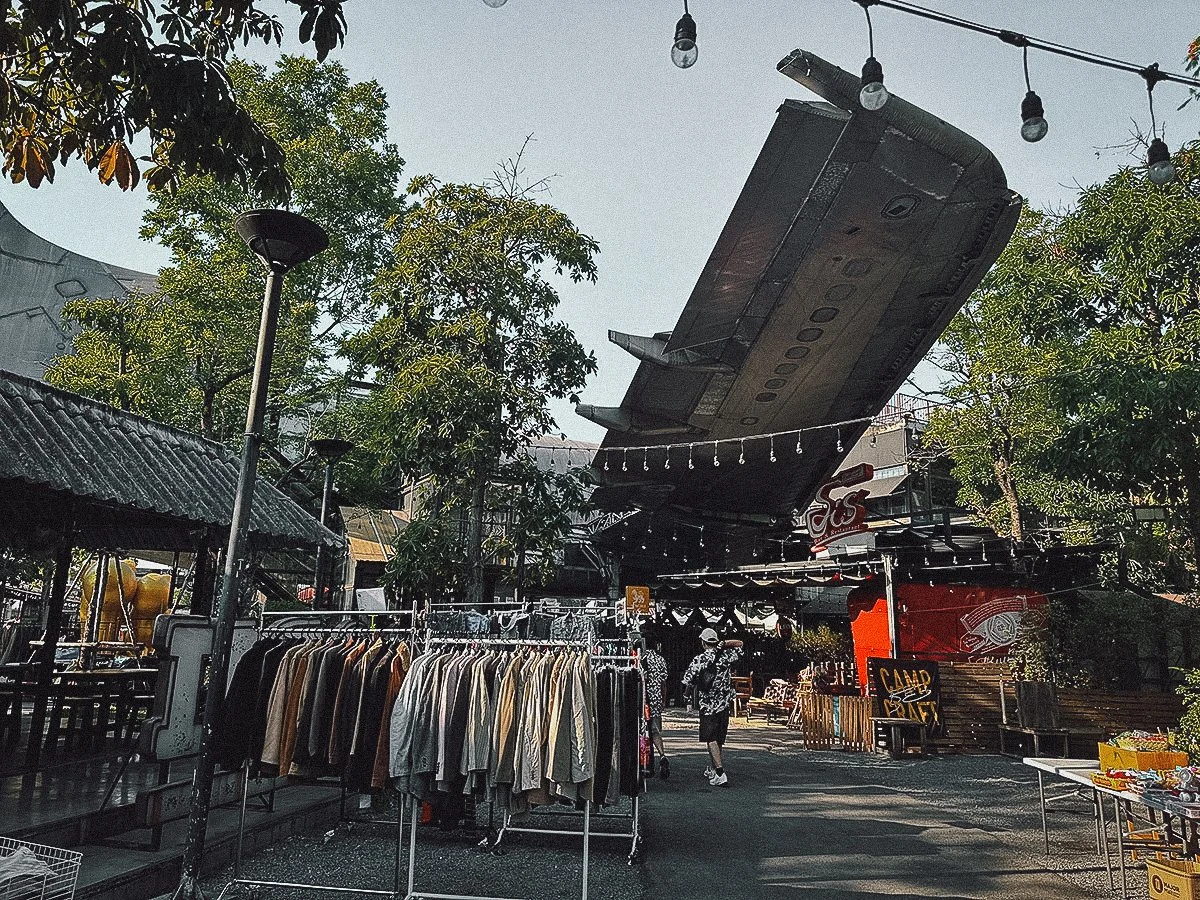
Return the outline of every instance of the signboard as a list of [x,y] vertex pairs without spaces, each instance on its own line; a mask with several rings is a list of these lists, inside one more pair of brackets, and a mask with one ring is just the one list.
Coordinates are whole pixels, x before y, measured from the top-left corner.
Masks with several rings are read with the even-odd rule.
[[626,586],[625,603],[625,610],[627,614],[651,615],[650,590],[648,586],[631,586]]
[[931,736],[938,736],[942,730],[942,718],[940,704],[940,685],[938,664],[931,661],[870,658],[867,664],[872,693],[878,699],[882,716],[890,718],[904,718],[925,723]]
[[814,551],[819,551],[838,539],[867,531],[865,500],[870,491],[864,489],[849,492],[836,499],[830,497],[831,492],[840,488],[847,488],[873,479],[874,471],[871,465],[864,463],[838,473],[818,490],[814,505],[807,510],[804,517],[806,526],[812,540]]
[[[159,669],[153,710],[142,726],[139,736],[139,751],[148,758],[161,762],[191,756],[199,752],[204,704],[209,687],[208,678],[215,629],[208,617],[187,615],[160,615],[155,619],[153,641],[157,656]],[[255,622],[246,620],[236,622],[225,690],[243,653],[253,645],[258,636]]]

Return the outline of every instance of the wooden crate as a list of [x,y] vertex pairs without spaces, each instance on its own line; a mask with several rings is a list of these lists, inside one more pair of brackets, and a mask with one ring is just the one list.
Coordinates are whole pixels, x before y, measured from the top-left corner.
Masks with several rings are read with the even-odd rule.
[[1099,761],[1101,770],[1115,769],[1119,770],[1158,771],[1172,771],[1178,766],[1186,766],[1190,760],[1186,753],[1167,751],[1141,751],[1119,748],[1102,741],[1099,745]]

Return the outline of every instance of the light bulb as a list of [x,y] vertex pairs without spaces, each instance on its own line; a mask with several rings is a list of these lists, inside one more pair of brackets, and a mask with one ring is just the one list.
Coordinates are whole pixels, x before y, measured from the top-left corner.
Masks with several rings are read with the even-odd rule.
[[868,58],[863,67],[861,81],[862,86],[859,97],[861,106],[870,111],[876,111],[882,108],[888,101],[890,95],[883,83],[883,71],[881,65],[874,56]]
[[690,68],[698,59],[697,32],[695,21],[686,11],[678,22],[676,28],[674,41],[671,52],[672,61],[678,68]]
[[1048,130],[1048,125],[1044,117],[1044,111],[1042,102],[1037,94],[1030,89],[1021,104],[1021,112],[1023,123],[1021,127],[1021,137],[1028,142],[1036,142],[1044,138]]
[[498,8],[504,5],[508,0],[482,0],[489,7],[494,8]]
[[1170,158],[1170,153],[1165,143],[1159,138],[1154,138],[1149,147],[1147,157],[1148,170],[1147,174],[1150,181],[1157,185],[1165,185],[1175,180],[1176,172]]

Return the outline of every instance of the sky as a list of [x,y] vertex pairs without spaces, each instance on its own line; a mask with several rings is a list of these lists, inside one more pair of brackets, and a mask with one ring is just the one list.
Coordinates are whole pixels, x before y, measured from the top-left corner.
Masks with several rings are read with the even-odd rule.
[[[645,335],[673,327],[785,98],[816,99],[775,69],[779,59],[799,47],[857,74],[867,53],[866,18],[854,0],[692,0],[700,58],[688,71],[673,66],[669,51],[682,0],[511,0],[496,10],[477,0],[347,0],[349,36],[336,56],[354,80],[378,80],[389,97],[390,137],[406,160],[405,178],[429,172],[446,181],[480,182],[533,136],[524,158],[527,178],[550,178],[547,198],[601,245],[597,284],[563,284],[561,315],[598,359],[599,370],[584,393],[584,402],[618,406],[637,363],[605,339],[608,328]],[[875,6],[875,50],[890,90],[979,139],[1000,159],[1011,187],[1039,209],[1070,205],[1079,186],[1099,182],[1129,160],[1128,150],[1112,149],[1149,124],[1144,82],[1135,75],[1102,69],[1036,51],[1030,53],[1031,82],[1044,101],[1050,133],[1037,145],[1020,140],[1020,103],[1025,91],[1019,50],[993,39]],[[1193,0],[1005,0],[924,0],[939,11],[1137,63],[1182,73],[1185,48],[1200,32],[1200,12]],[[147,195],[104,186],[75,161],[38,190],[0,181],[0,199],[25,226],[66,248],[130,268],[153,271],[168,261],[164,249],[137,238]],[[1177,112],[1187,89],[1163,82],[1155,89],[1157,118],[1171,147],[1200,133],[1200,102]],[[554,407],[559,426],[572,439],[599,440],[604,432],[560,404]],[[299,20],[288,8],[280,11],[292,36]],[[920,382],[932,386],[933,372],[920,369]],[[302,52],[293,38],[283,49]]]

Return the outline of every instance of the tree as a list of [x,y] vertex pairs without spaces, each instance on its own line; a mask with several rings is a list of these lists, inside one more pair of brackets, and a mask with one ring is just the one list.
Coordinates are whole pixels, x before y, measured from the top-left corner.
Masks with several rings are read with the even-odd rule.
[[383,389],[371,398],[374,427],[365,438],[378,453],[420,482],[412,523],[401,535],[392,571],[400,585],[415,590],[459,586],[476,603],[483,597],[485,558],[524,556],[547,565],[585,491],[575,474],[540,470],[527,453],[531,442],[556,428],[547,404],[554,398],[574,399],[597,364],[565,324],[554,318],[560,298],[551,278],[563,276],[575,282],[594,281],[597,245],[558,210],[533,198],[535,187],[520,185],[519,156],[486,185],[444,184],[428,176],[413,180],[409,189],[420,201],[400,227],[392,265],[380,281],[379,297],[387,312],[375,325],[347,343],[356,364],[374,371]]
[[[1058,508],[1075,518],[1081,538],[1125,534],[1145,577],[1166,576],[1177,586],[1189,589],[1200,566],[1200,378],[1200,202],[1195,189],[1200,177],[1200,143],[1188,144],[1174,156],[1178,181],[1161,187],[1147,181],[1143,165],[1124,168],[1100,184],[1083,189],[1075,207],[1061,215],[1026,214],[1012,242],[946,334],[946,365],[954,380],[945,393],[955,404],[934,416],[928,439],[949,449],[966,499],[983,519],[1003,532],[1021,538],[1028,506],[1046,516]],[[1130,533],[1128,526],[1130,499],[1166,504],[1172,513],[1161,534]]]
[[1083,305],[1097,321],[1078,350],[1077,362],[1063,379],[1064,409],[1072,423],[1059,446],[1061,462],[1089,485],[1168,504],[1181,541],[1175,549],[1187,556],[1194,574],[1200,563],[1200,335],[1200,142],[1191,142],[1173,156],[1178,180],[1166,186],[1151,185],[1140,168],[1124,168],[1100,184],[1085,189],[1058,231],[1075,269],[1090,276]]
[[924,436],[926,445],[950,456],[954,478],[960,483],[959,501],[996,532],[1023,542],[1031,525],[1053,517],[1071,519],[1075,538],[1094,537],[1094,529],[1080,526],[1108,499],[1056,473],[1048,456],[1068,428],[1059,398],[1061,376],[1070,367],[1074,348],[1084,334],[1087,316],[1080,316],[1080,299],[1086,295],[1087,276],[1064,264],[1065,252],[1057,240],[1057,218],[1026,208],[1009,245],[943,335],[935,361],[949,377],[941,392],[950,403],[934,412]]
[[[242,102],[227,66],[238,43],[280,43],[284,25],[260,0],[11,0],[0,3],[0,143],[4,149],[3,171],[16,183],[25,182],[35,188],[54,178],[55,166],[78,158],[106,184],[114,182],[126,190],[138,185],[141,173],[132,145],[139,137],[148,140],[151,166],[145,175],[149,187],[174,189],[183,179],[206,174],[221,182],[235,182],[274,203],[287,198],[289,187],[283,147]],[[344,39],[345,25],[341,0],[285,0],[300,13],[299,38],[314,44],[320,61]]]
[[[172,263],[159,272],[157,294],[112,300],[79,299],[64,308],[69,322],[80,329],[72,355],[57,358],[46,372],[49,381],[224,440],[240,436],[254,357],[262,288],[262,271],[232,227],[239,212],[268,202],[264,195],[204,174],[182,179],[174,194],[156,193],[142,229],[142,237],[161,241],[171,250]],[[330,248],[287,278],[271,388],[273,414],[308,414],[327,399],[333,382],[325,365],[346,334],[360,329],[372,319],[371,283],[390,256],[389,228],[402,217],[408,203],[398,189],[402,162],[394,146],[386,142],[386,99],[376,82],[352,84],[340,64],[320,64],[302,57],[283,57],[270,75],[264,67],[233,60],[228,70],[239,99],[286,153],[294,209],[320,223],[330,236]]]

